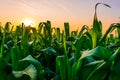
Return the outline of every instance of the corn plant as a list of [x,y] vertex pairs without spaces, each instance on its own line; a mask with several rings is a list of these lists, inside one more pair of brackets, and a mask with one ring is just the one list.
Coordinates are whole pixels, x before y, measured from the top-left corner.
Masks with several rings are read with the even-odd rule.
[[[85,25],[82,27],[80,31],[76,30],[70,32],[70,28],[69,23],[64,23],[64,31],[59,28],[52,27],[51,23],[50,21],[44,22],[40,22],[37,29],[30,26],[25,26],[23,22],[22,25],[18,25],[15,30],[12,29],[16,26],[13,26],[10,21],[6,23],[5,27],[0,26],[0,42],[1,40],[0,47],[0,80],[119,80],[120,66],[120,58],[119,60],[120,54],[120,40],[119,42],[120,36],[120,23],[112,23],[108,29],[105,33],[106,34],[102,34],[102,22],[98,20],[97,15],[97,6],[101,4],[106,5],[104,6],[110,7],[109,5],[102,3],[97,3],[95,6],[95,12],[93,22],[93,26],[91,29],[89,26]],[[110,33],[114,30],[117,30],[118,37]]]
[[95,10],[93,24],[93,28],[89,30],[87,34],[89,34],[90,37],[92,42],[92,47],[95,48],[98,44],[99,46],[99,40],[101,39],[102,35],[102,22],[100,21],[98,21],[97,14],[97,6],[101,4],[105,5],[106,6],[112,8],[108,5],[103,3],[97,3],[95,6]]

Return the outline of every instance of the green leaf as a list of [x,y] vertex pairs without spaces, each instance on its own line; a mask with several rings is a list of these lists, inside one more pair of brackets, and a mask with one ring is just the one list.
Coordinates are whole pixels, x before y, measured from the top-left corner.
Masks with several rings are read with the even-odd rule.
[[5,32],[10,32],[10,26],[12,23],[11,22],[7,22],[5,25],[4,32],[7,33]]
[[35,69],[34,65],[30,64],[27,68],[21,71],[12,71],[12,72],[16,78],[19,78],[23,76],[23,74],[24,74],[28,75],[31,79],[32,80],[36,80],[37,72],[36,67]]
[[38,26],[38,34],[42,34],[43,24],[43,22],[40,22]]
[[58,75],[59,71],[60,73],[61,80],[71,80],[71,68],[70,63],[68,59],[66,61],[66,57],[64,55],[62,56],[57,56],[56,61],[56,72]]
[[105,5],[107,7],[112,8],[107,4],[101,3],[97,3],[95,6],[95,11],[93,23],[93,28],[99,32],[101,33],[102,29],[102,27],[99,22],[97,16],[97,6],[100,4]]
[[60,42],[60,28],[57,28],[56,31],[57,40]]
[[88,80],[97,80],[95,79],[100,80],[104,80],[106,77],[112,66],[113,61],[114,61],[119,53],[120,49],[120,48],[118,48],[115,53],[110,56],[109,59],[108,59],[102,63],[91,72],[87,79]]
[[49,39],[48,40],[47,46],[51,46],[52,42],[52,33],[51,22],[49,21],[45,22],[44,21],[45,28],[44,26],[44,31],[46,35],[44,36]]
[[4,31],[2,37],[3,35],[2,41],[0,47],[0,59],[4,58],[3,57],[4,51],[4,47],[6,36],[7,33],[10,32],[9,28],[11,24],[11,22],[7,22],[5,25]]
[[78,39],[76,39],[76,49],[74,55],[75,60],[76,62],[79,58],[81,54],[80,52],[81,50],[81,45],[82,47],[81,43],[82,45],[82,39],[81,41],[82,38]]
[[11,48],[11,57],[13,68],[13,70],[21,70],[17,67],[20,67],[18,65],[19,63],[18,62],[22,57],[22,55],[20,51],[20,47],[16,46],[15,46]]
[[75,76],[77,73],[81,68],[83,61],[83,59],[89,56],[90,56],[100,59],[104,59],[105,60],[109,58],[112,54],[107,50],[102,47],[97,47],[93,49],[88,51],[83,51],[81,57],[73,64],[72,69],[72,75],[73,73],[72,77],[76,77]]
[[49,48],[43,49],[40,51],[44,53],[52,54],[56,55],[57,52],[51,47],[47,47]]
[[99,46],[91,50],[87,51],[83,51],[81,57],[82,58],[86,58],[84,57],[90,56],[100,59],[106,60],[107,59],[112,55],[111,52],[102,47]]
[[86,30],[88,31],[89,29],[90,28],[86,25],[84,25],[81,29],[79,33],[78,37],[81,37],[85,29]]
[[[120,54],[119,55],[120,51],[120,47],[119,50],[116,50],[116,54],[112,57],[115,57],[113,58],[114,60],[111,70],[111,72],[109,76],[109,80],[119,80],[120,74],[119,75],[120,71],[120,58],[119,60]],[[118,52],[117,53],[117,51],[118,51]]]
[[72,69],[72,80],[76,79],[76,75],[78,71],[79,71],[81,67],[83,62],[81,58],[79,59],[73,64]]
[[109,76],[109,80],[119,80],[120,76],[119,72],[120,74],[120,60],[115,63],[117,64],[114,63],[113,67]]
[[111,8],[111,6],[107,4],[102,3],[104,4],[102,5],[106,5],[104,6]]
[[[96,37],[92,39],[92,42],[94,42],[93,45],[93,49],[97,44],[102,36],[102,24],[101,21],[98,20],[98,18],[97,18],[97,7],[100,4],[107,6],[107,7],[110,7],[109,5],[106,4],[103,4],[103,3],[98,3],[95,5],[95,13],[94,13],[93,28],[95,33],[93,35],[96,35]],[[93,39],[95,40],[95,42],[93,41]],[[92,34],[91,34],[92,35]],[[94,36],[93,36],[94,37]]]
[[64,23],[65,36],[67,40],[70,36],[70,34],[69,23]]
[[99,41],[99,45],[100,44],[105,41],[106,41],[106,39],[109,33],[110,33],[117,28],[119,28],[120,25],[115,23],[113,24],[111,24],[109,28],[108,27],[108,31],[107,29],[105,33]]
[[66,41],[66,46],[71,47],[72,47],[73,43],[70,41]]
[[[102,66],[106,63],[102,60],[107,60],[112,54],[107,50],[102,47],[99,47],[99,46],[91,50],[87,51],[83,51],[81,57],[73,64],[72,69],[72,75],[73,73],[72,77],[75,77],[75,76],[79,70],[83,70],[82,65],[83,67],[82,62],[83,64],[83,59],[84,59],[91,56],[92,57],[96,58],[97,59],[101,59],[102,61],[93,62],[95,61],[92,59],[92,64],[90,60],[89,59],[90,63],[89,65],[98,64],[98,63],[100,64],[95,66],[97,67],[94,66],[94,68],[89,67],[88,68],[89,71],[89,68],[91,68],[89,72],[91,73],[89,74],[85,74],[88,75],[88,77],[89,75],[88,80],[94,72],[100,68],[102,67],[100,66]],[[91,70],[92,68],[93,70],[94,71]],[[87,76],[86,77],[86,79],[85,80],[87,79]],[[76,78],[72,78],[74,79]]]
[[41,63],[37,60],[35,59],[30,55],[28,55],[28,56],[18,61],[21,61],[19,62],[24,61],[28,61],[29,63],[34,65],[37,70],[37,74],[39,78],[44,80],[44,70]]
[[104,62],[104,60],[100,60],[98,61],[94,61],[90,62],[87,64],[86,64],[82,67],[81,68],[79,73],[78,73],[81,79],[82,80],[87,80],[88,76],[92,73],[90,72],[94,72],[92,71],[102,63]]
[[95,48],[97,45],[97,33],[96,35],[97,31],[93,28],[91,29],[87,32],[89,38],[91,39],[92,43],[92,48]]
[[56,59],[56,73],[60,73],[58,72],[60,71],[61,80],[67,80],[67,76],[66,71],[67,73],[66,69],[67,70],[66,64],[65,60],[66,62],[65,57],[66,56],[58,56]]

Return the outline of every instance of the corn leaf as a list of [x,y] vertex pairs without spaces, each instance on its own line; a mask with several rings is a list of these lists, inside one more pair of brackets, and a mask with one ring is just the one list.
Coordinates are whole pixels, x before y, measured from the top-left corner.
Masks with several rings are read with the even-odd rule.
[[97,60],[99,61],[94,61],[90,62],[87,64],[86,64],[82,67],[81,68],[79,73],[78,73],[80,77],[81,80],[87,80],[87,76],[89,76],[93,70],[97,67],[102,63],[105,61],[103,60]]
[[89,29],[90,28],[86,25],[84,25],[81,29],[79,33],[78,37],[81,37],[85,29],[86,30],[88,31]]
[[79,58],[81,54],[80,52],[82,48],[81,45],[82,47],[81,43],[82,45],[82,39],[81,41],[82,38],[78,39],[76,41],[76,50],[74,54],[74,58],[76,62]]
[[97,57],[99,59],[104,59],[105,60],[109,58],[112,54],[111,52],[102,47],[99,46],[91,50],[87,51],[83,51],[81,57],[82,58],[84,58],[88,56]]
[[45,53],[49,54],[53,54],[56,55],[57,53],[52,47],[48,47],[48,48],[40,50],[42,52],[45,54]]
[[34,65],[37,70],[37,75],[39,78],[44,80],[44,71],[42,65],[39,61],[35,59],[30,55],[28,55],[28,56],[18,61],[20,61],[20,62],[24,61],[28,61],[29,63]]
[[57,28],[56,31],[57,40],[60,42],[60,28]]
[[64,23],[65,36],[67,40],[70,36],[70,32],[69,23]]
[[106,77],[111,68],[113,61],[115,60],[119,53],[120,49],[120,48],[118,48],[115,53],[110,56],[107,60],[102,63],[91,72],[87,79],[88,80],[97,80],[95,79],[100,80],[105,80],[103,79],[108,78]]
[[29,76],[31,79],[29,80],[36,80],[36,75],[37,77],[36,73],[37,75],[37,71],[35,67],[33,66],[35,65],[30,64],[27,68],[21,71],[12,71],[12,72],[16,78],[20,78],[21,77],[25,74]]
[[[115,54],[118,55],[116,57],[112,66],[111,65],[112,69],[111,67],[111,72],[109,76],[109,80],[118,80],[120,75],[119,72],[120,74],[120,58],[119,60],[120,54],[118,54],[119,55]],[[118,52],[119,53],[120,53],[120,51]]]
[[61,80],[71,80],[71,69],[69,61],[68,62],[68,59],[66,63],[66,58],[63,54],[63,56],[57,56],[56,61],[56,73],[57,73],[61,72],[60,73]]

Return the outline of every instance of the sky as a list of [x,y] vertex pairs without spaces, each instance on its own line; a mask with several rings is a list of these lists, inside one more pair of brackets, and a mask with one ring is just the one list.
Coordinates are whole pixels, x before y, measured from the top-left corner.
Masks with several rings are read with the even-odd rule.
[[91,27],[93,22],[94,11],[94,7],[96,3],[101,2],[101,3],[105,3],[111,6],[113,8],[109,8],[102,5],[99,5],[97,9],[98,17],[98,19],[102,21],[103,25],[103,29],[106,30],[111,25],[109,24],[120,22],[120,18],[119,20],[120,14],[120,0],[0,0],[0,22],[1,22],[3,26],[5,22],[9,21],[13,23],[14,25],[18,25],[24,21],[24,20],[28,19],[34,21],[34,24],[37,25],[38,25],[39,22],[44,22],[48,20],[50,20],[52,24],[53,27],[59,27],[63,28],[64,24],[64,22],[69,22],[72,31],[73,30],[80,28],[84,25],[87,25]]

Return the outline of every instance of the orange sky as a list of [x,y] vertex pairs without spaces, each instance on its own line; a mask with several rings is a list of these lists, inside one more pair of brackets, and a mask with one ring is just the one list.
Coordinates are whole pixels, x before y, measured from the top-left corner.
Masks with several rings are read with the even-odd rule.
[[34,21],[36,26],[40,22],[41,22],[49,20],[51,21],[53,27],[59,27],[63,28],[64,22],[69,22],[71,27],[71,30],[74,30],[78,28],[81,28],[81,26],[86,25],[91,26],[92,24],[94,12],[94,7],[97,2],[100,2],[109,4],[112,8],[108,8],[101,5],[98,8],[98,18],[102,21],[103,25],[103,30],[105,31],[111,23],[118,22],[120,21],[120,19],[117,17],[120,17],[120,9],[119,11],[120,5],[120,0],[0,0],[0,23],[1,21],[3,26],[5,22],[9,21],[13,23],[18,25],[23,21],[26,19],[29,19]]

